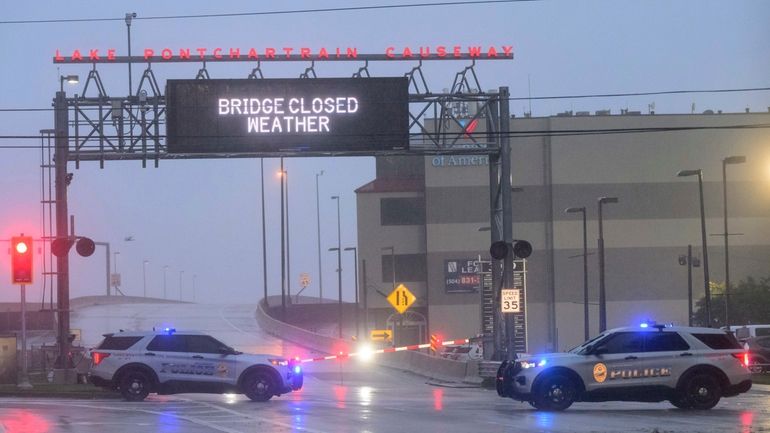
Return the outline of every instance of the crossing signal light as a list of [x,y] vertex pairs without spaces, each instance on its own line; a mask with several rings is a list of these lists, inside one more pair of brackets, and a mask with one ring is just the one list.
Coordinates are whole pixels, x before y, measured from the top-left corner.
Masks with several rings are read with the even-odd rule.
[[12,284],[31,284],[33,281],[33,251],[32,236],[16,236],[11,238],[12,272]]
[[[51,251],[55,256],[60,257],[67,255],[74,244],[76,249],[76,250],[81,257],[90,257],[95,252],[95,242],[89,238],[80,236],[82,237],[63,237],[55,239],[51,243]],[[76,238],[78,242],[74,242]]]
[[81,237],[76,244],[76,250],[80,256],[85,257],[89,257],[94,253],[95,249],[95,243],[92,239],[85,237]]

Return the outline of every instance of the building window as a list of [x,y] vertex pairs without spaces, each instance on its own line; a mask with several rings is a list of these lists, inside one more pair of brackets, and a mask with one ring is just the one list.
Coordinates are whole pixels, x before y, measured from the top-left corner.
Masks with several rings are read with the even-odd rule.
[[[426,256],[423,254],[399,254],[395,255],[396,267],[396,283],[405,282],[417,282],[426,281],[427,277],[426,270]],[[381,257],[382,269],[382,283],[389,283],[393,281],[393,276],[392,257],[389,253]]]
[[404,225],[425,225],[425,203],[423,197],[404,197],[402,198],[382,198],[380,202],[381,220],[380,224],[383,226]]

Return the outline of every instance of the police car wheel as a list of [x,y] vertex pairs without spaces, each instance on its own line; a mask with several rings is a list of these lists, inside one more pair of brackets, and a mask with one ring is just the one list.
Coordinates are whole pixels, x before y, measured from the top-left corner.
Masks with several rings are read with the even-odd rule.
[[143,372],[139,370],[130,370],[122,375],[120,382],[120,391],[125,400],[130,401],[141,401],[145,399],[149,393],[151,385],[151,382],[148,376]]
[[264,402],[269,400],[273,395],[273,386],[272,379],[268,373],[263,371],[256,371],[248,375],[243,382],[244,392],[248,398],[254,401]]
[[691,407],[697,410],[707,410],[713,408],[718,403],[721,398],[721,388],[716,378],[706,374],[696,374],[687,381],[685,387],[685,396]]
[[544,378],[537,390],[533,404],[537,409],[551,411],[559,411],[564,410],[571,406],[575,399],[577,394],[577,388],[573,381],[569,378],[560,374],[554,374]]

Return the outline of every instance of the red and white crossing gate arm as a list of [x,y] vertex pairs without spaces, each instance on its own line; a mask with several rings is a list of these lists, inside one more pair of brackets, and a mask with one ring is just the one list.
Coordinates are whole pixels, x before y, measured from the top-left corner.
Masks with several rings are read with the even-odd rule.
[[[431,343],[423,343],[425,344],[420,344],[386,348],[368,351],[361,351],[349,353],[340,352],[339,354],[320,357],[303,359],[299,360],[300,363],[305,363],[329,360],[340,359],[365,355],[367,356],[377,354],[425,349],[431,347]],[[441,346],[457,345],[469,343],[470,339],[466,338],[464,339],[447,340],[439,342]]]

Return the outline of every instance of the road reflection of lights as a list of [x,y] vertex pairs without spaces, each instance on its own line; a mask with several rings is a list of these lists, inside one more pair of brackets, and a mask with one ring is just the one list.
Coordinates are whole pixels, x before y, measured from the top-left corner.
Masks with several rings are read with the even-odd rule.
[[552,428],[553,424],[553,413],[545,412],[536,412],[535,416],[538,427],[548,429]]
[[50,431],[50,425],[48,421],[41,417],[25,410],[15,410],[10,412],[5,416],[0,418],[0,426],[5,427],[5,433],[45,433]]
[[222,395],[224,399],[226,404],[235,404],[237,401],[237,394],[227,393]]
[[179,417],[170,411],[168,412],[162,412],[159,416],[160,420],[158,424],[159,424],[159,432],[164,433],[181,432],[182,428]]
[[373,388],[366,386],[362,386],[364,387],[359,388],[359,399],[362,405],[364,406],[368,406],[371,404]]
[[443,409],[443,389],[441,388],[436,388],[434,389],[433,390],[433,402],[434,410],[438,411],[442,411]]
[[336,406],[338,408],[343,409],[347,406],[345,405],[346,401],[346,396],[348,388],[346,386],[336,385],[333,388],[334,396],[335,394]]
[[742,431],[744,433],[751,433],[752,431],[754,413],[747,411],[743,411],[740,416],[741,424],[743,428]]

